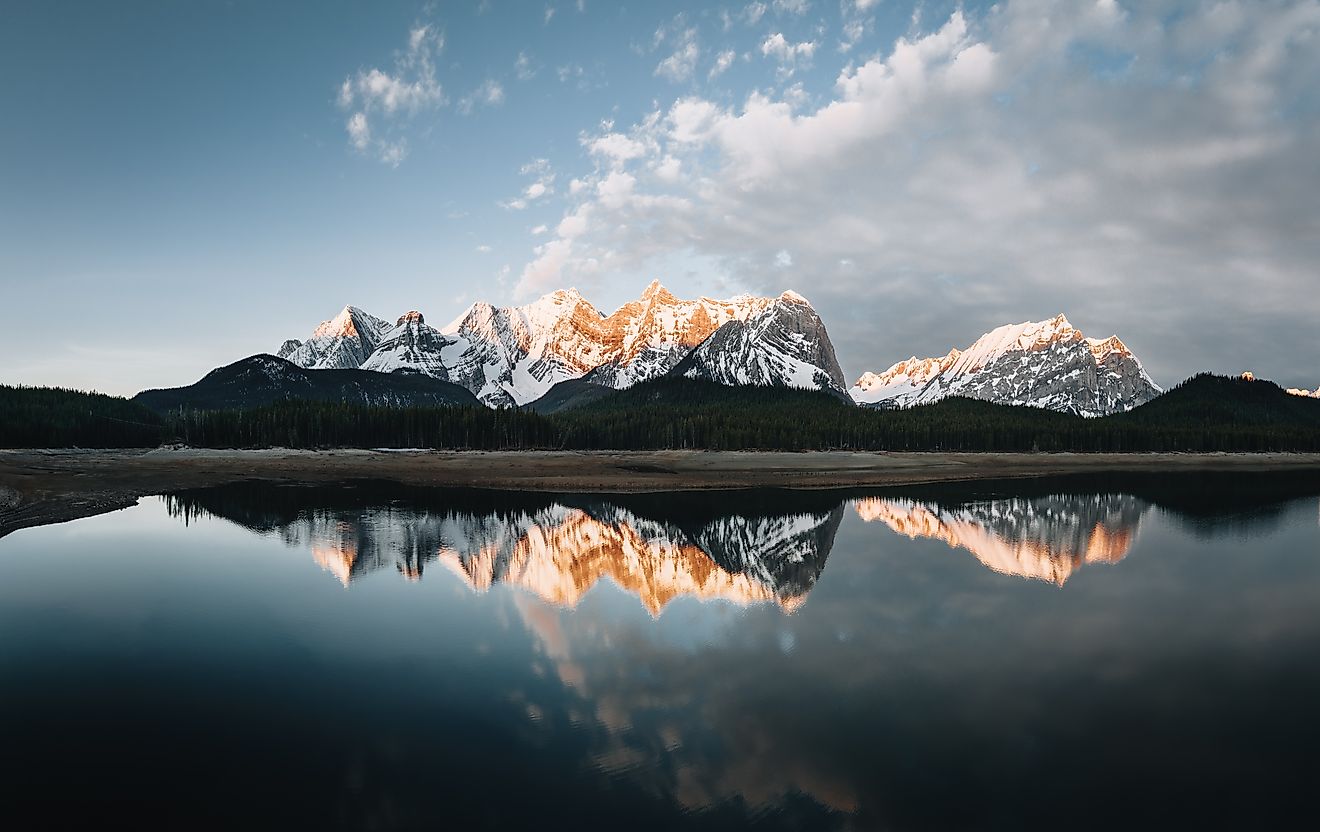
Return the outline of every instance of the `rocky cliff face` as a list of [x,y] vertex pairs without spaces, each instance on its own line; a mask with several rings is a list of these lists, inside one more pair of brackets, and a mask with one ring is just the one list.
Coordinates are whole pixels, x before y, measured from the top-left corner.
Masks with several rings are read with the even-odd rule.
[[986,334],[965,350],[954,349],[943,357],[920,359],[913,357],[898,363],[882,373],[865,373],[849,392],[858,403],[882,407],[904,407],[930,403],[949,396],[965,396],[1004,404],[1027,405],[1094,417],[1127,410],[1151,400],[1162,391],[1145,372],[1137,358],[1116,335],[1105,339],[1088,339],[1061,315],[1049,320],[1002,326]]

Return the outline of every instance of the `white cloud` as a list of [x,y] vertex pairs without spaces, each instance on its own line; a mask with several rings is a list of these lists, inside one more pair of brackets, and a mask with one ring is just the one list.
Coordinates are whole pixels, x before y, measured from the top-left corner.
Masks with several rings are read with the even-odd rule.
[[380,161],[393,167],[397,167],[406,157],[408,152],[406,139],[400,139],[393,141],[379,142],[378,147],[378,154]]
[[804,14],[809,9],[810,5],[809,0],[774,0],[773,5],[777,12],[798,15]]
[[544,234],[548,231],[548,227],[544,224],[540,224],[530,229],[530,234],[538,236]]
[[573,243],[571,239],[561,238],[549,241],[534,248],[535,258],[523,268],[515,291],[521,297],[526,297],[547,292],[560,287],[565,266],[573,255]]
[[[398,120],[444,104],[445,100],[442,87],[436,76],[435,58],[444,47],[444,34],[430,24],[422,24],[410,29],[406,49],[396,57],[392,69],[388,71],[375,67],[359,71],[345,78],[339,87],[337,102],[341,109],[353,111],[346,124],[350,145],[359,152],[372,154],[385,163],[396,166],[406,157],[406,140],[396,136]],[[372,127],[373,118],[378,129]]]
[[781,80],[789,78],[800,68],[810,67],[816,47],[815,41],[809,41],[794,43],[787,40],[782,33],[777,32],[767,37],[760,45],[760,50],[763,55],[774,59],[778,62],[777,77]]
[[842,37],[838,46],[838,50],[845,53],[851,51],[862,38],[865,34],[867,26],[867,22],[860,19],[850,20],[845,22],[842,29]]
[[554,193],[553,185],[557,176],[550,166],[549,161],[543,158],[538,158],[522,166],[519,171],[520,175],[533,177],[533,181],[525,186],[520,196],[502,203],[503,207],[513,210],[525,210],[531,203],[550,195]]
[[504,88],[499,82],[493,79],[487,79],[468,95],[460,99],[457,106],[458,112],[465,115],[469,114],[478,106],[494,107],[503,103],[505,96]]
[[370,146],[371,138],[370,128],[365,114],[361,112],[356,112],[349,118],[346,127],[350,137],[350,142],[358,151],[364,151]]
[[724,113],[716,104],[698,97],[688,97],[675,102],[667,115],[667,121],[669,125],[669,138],[674,142],[685,145],[706,140],[717,119]]
[[583,66],[575,63],[564,65],[556,67],[556,74],[560,83],[567,83],[573,80],[580,89],[586,88],[588,84],[587,73]]
[[814,53],[817,44],[811,41],[792,43],[787,40],[782,33],[774,33],[766,38],[760,45],[760,50],[763,55],[776,58],[780,63],[790,63],[800,59],[810,59]]
[[543,25],[548,25],[556,13],[556,9],[552,6],[546,5],[543,16]]
[[735,60],[736,54],[733,50],[724,50],[717,55],[708,75],[708,79],[712,80],[722,74],[730,68]]
[[[1302,0],[1237,15],[1226,4],[1196,7],[1172,21],[1141,5],[1122,9],[1109,2],[1044,5],[1009,1],[977,15],[960,11],[839,73],[831,91],[796,85],[779,94],[754,93],[735,106],[690,95],[632,125],[583,140],[597,172],[569,183],[570,208],[553,238],[537,248],[517,286],[523,292],[610,275],[636,274],[677,252],[718,265],[724,278],[751,290],[777,290],[776,264],[807,280],[848,370],[854,374],[915,352],[937,354],[1001,323],[1065,311],[1086,331],[1120,332],[1162,382],[1197,370],[1236,365],[1259,349],[1301,363],[1269,342],[1273,330],[1305,331],[1320,314],[1320,295],[1312,291],[1319,224],[1314,212],[1313,177],[1304,176],[1320,153],[1320,113],[1309,78],[1320,76],[1320,3]],[[798,56],[795,43],[768,38],[767,57]]]
[[639,158],[646,153],[646,147],[642,143],[616,131],[586,139],[586,145],[590,153],[594,156],[601,157],[614,164],[618,164]]
[[671,183],[679,181],[682,171],[682,165],[681,160],[673,156],[665,156],[664,158],[655,162],[652,168],[653,172],[660,180]]
[[573,213],[565,216],[557,226],[556,232],[560,238],[570,239],[583,235],[588,229],[588,219],[590,212],[590,205],[583,205]]
[[692,76],[701,53],[696,27],[690,27],[673,37],[674,50],[670,55],[659,62],[653,73],[677,83],[689,80]]
[[475,252],[483,254],[488,254],[493,252],[493,248],[489,245],[483,244],[475,247]]
[[520,51],[514,63],[515,76],[521,81],[525,81],[530,80],[535,77],[540,68],[534,65],[530,56],[524,52]]

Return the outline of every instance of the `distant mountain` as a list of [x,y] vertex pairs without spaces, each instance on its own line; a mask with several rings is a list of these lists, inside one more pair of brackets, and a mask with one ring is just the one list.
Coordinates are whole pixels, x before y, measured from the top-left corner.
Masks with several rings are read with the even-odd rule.
[[1088,339],[1061,314],[1049,320],[1002,326],[984,335],[965,350],[954,349],[941,358],[911,358],[897,363],[881,373],[864,373],[849,392],[859,404],[877,407],[906,407],[934,402],[955,395],[1006,404],[1030,406],[1086,416],[1102,416],[1129,410],[1157,397],[1162,389],[1147,375],[1138,359],[1116,335],[1103,339]]
[[792,292],[786,292],[752,316],[727,322],[689,353],[673,370],[674,374],[733,386],[754,385],[826,390],[845,394],[844,378],[823,323],[805,298]]
[[396,372],[411,372],[418,373],[449,382],[448,370],[443,361],[443,352],[445,348],[455,344],[455,340],[442,335],[436,330],[426,325],[422,313],[415,311],[409,311],[399,318],[394,328],[385,333],[375,349],[362,364],[359,369],[385,373]]
[[1320,399],[1320,387],[1317,387],[1317,389],[1313,391],[1297,388],[1288,388],[1286,392],[1292,395]]
[[280,357],[306,369],[355,369],[361,366],[376,349],[384,336],[391,328],[387,322],[366,313],[356,307],[346,306],[337,316],[320,324],[307,341],[286,340],[278,352]]
[[522,307],[496,307],[484,302],[474,304],[443,331],[456,342],[443,357],[451,379],[473,392],[483,402],[492,406],[518,406],[540,397],[557,382],[583,376],[606,359],[599,332],[602,315],[574,289],[557,291]]
[[478,401],[464,387],[414,372],[382,373],[356,369],[309,370],[272,355],[256,355],[214,370],[194,384],[184,387],[143,391],[131,400],[159,412],[167,412],[181,407],[208,410],[252,407],[287,400],[333,401],[369,405],[409,406],[420,405],[477,405]]
[[440,331],[426,326],[420,313],[410,311],[392,327],[354,307],[347,307],[335,318],[320,325],[308,341],[285,341],[279,355],[305,368],[351,367],[381,372],[412,371],[460,384],[489,406],[519,406],[541,399],[558,383],[577,380],[617,390],[670,373],[697,349],[722,333],[684,372],[729,384],[764,384],[844,391],[845,383],[822,322],[804,298],[790,291],[775,299],[743,295],[727,300],[681,300],[655,281],[638,298],[606,317],[573,289],[556,291],[522,307],[500,307],[478,302]]
[[656,281],[652,281],[639,300],[626,304],[602,321],[602,335],[609,354],[608,359],[586,376],[591,382],[618,389],[667,374],[689,353],[729,322],[749,320],[774,302],[769,298],[741,295],[728,300],[716,300],[704,297],[693,300],[680,300]]

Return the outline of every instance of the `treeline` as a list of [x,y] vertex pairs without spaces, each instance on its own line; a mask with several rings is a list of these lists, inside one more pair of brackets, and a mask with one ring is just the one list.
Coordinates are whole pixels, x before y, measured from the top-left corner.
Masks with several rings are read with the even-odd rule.
[[272,447],[309,448],[355,447],[435,448],[492,450],[558,447],[560,438],[556,425],[546,418],[527,411],[462,406],[440,407],[424,406],[400,407],[302,401],[294,400],[242,410],[183,411],[172,415],[170,423],[175,440],[196,447],[235,448]]
[[119,397],[67,389],[0,385],[0,447],[13,448],[46,447],[156,447],[169,433],[165,418],[147,408]]
[[545,416],[526,410],[473,407],[388,407],[291,400],[247,409],[179,411],[158,415],[118,398],[65,391],[0,388],[0,447],[140,447],[175,441],[198,447],[253,448],[408,447],[462,449],[634,449],[940,451],[1028,452],[1105,452],[1320,451],[1320,402],[1290,396],[1268,382],[1249,382],[1199,375],[1141,408],[1100,420],[958,398],[901,411],[858,408],[826,393],[772,388],[733,388],[683,379],[662,379],[611,394],[576,409]]

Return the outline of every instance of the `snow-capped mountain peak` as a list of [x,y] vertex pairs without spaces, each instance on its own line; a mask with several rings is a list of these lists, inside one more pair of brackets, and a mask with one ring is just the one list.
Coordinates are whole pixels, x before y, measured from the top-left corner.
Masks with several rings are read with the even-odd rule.
[[1117,335],[1112,335],[1104,339],[1095,339],[1087,338],[1086,341],[1097,361],[1102,361],[1111,355],[1116,354],[1122,356],[1134,356],[1131,351]]
[[669,302],[677,301],[677,299],[658,279],[654,279],[644,290],[641,297],[642,301],[649,301],[656,298],[660,298]]
[[280,356],[299,366],[310,369],[348,369],[360,367],[377,347],[385,334],[392,328],[386,321],[368,314],[355,306],[345,306],[336,316],[318,325],[310,338],[287,352],[292,341],[286,341],[280,350]]
[[786,292],[779,297],[764,303],[761,309],[748,317],[728,321],[692,351],[674,371],[687,377],[706,379],[729,385],[787,386],[796,388],[830,390],[843,395],[845,388],[844,379],[824,324],[805,298],[793,292]]
[[1075,343],[1083,339],[1082,334],[1073,327],[1064,314],[1060,314],[1052,318],[1042,321],[1004,325],[985,334],[959,355],[950,367],[953,372],[960,373],[974,372],[991,364],[1009,352],[1028,352],[1042,350],[1059,343]]
[[443,359],[443,350],[454,342],[427,325],[421,312],[412,310],[399,317],[394,327],[382,337],[378,346],[362,365],[361,369],[382,372],[416,372],[447,381],[450,375]]
[[1005,325],[988,332],[965,350],[952,350],[942,358],[909,358],[880,373],[864,373],[850,391],[855,401],[872,406],[901,407],[930,403],[949,396],[965,396],[1006,404],[1027,405],[1093,416],[1128,410],[1155,397],[1162,391],[1147,375],[1135,355],[1116,335],[1103,339],[1088,339],[1061,314],[1047,320]]

